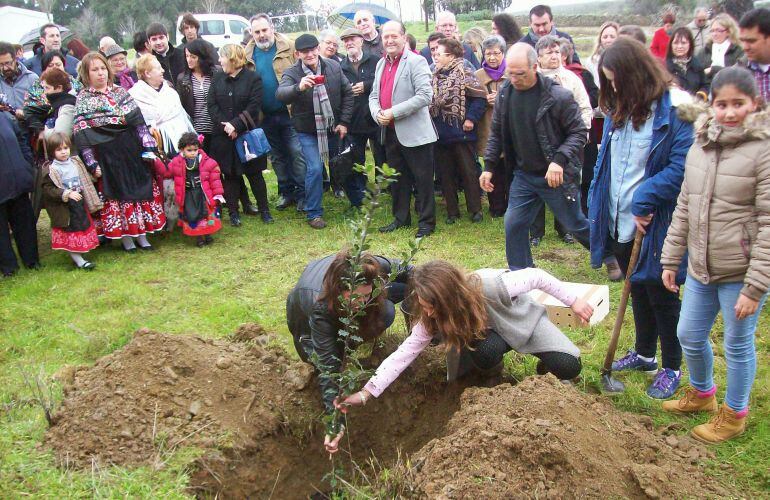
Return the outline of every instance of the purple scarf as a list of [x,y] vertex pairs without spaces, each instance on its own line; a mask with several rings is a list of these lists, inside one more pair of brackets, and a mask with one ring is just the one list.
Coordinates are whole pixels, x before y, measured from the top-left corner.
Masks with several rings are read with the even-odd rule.
[[482,67],[488,75],[493,81],[497,81],[501,79],[505,73],[506,67],[506,62],[504,57],[501,63],[497,68],[492,68],[488,65],[486,61],[482,61]]
[[130,90],[136,82],[132,77],[131,72],[132,72],[130,68],[126,68],[126,69],[116,75],[118,79],[120,86],[126,90]]

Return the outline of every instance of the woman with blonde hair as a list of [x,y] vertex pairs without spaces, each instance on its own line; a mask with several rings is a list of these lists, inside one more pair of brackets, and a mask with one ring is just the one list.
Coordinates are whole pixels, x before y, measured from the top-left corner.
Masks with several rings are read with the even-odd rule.
[[469,45],[479,61],[483,60],[482,42],[487,38],[488,34],[486,31],[479,27],[471,27],[464,34],[461,41]]
[[611,21],[607,21],[601,25],[595,42],[593,51],[585,67],[589,70],[594,78],[594,82],[599,83],[598,63],[601,56],[606,49],[613,44],[619,35],[620,26],[617,22]]
[[744,52],[738,39],[738,26],[734,19],[728,14],[724,13],[720,13],[711,20],[710,39],[705,45],[699,56],[702,64],[705,68],[704,72],[707,78],[709,84],[715,75],[723,68],[735,65],[743,56]]
[[231,224],[236,227],[241,225],[238,203],[241,196],[241,190],[245,188],[240,177],[245,173],[253,190],[263,222],[267,223],[274,222],[268,208],[267,191],[262,172],[266,167],[266,154],[245,164],[240,159],[235,148],[235,140],[240,135],[256,126],[259,118],[262,100],[262,82],[260,76],[249,67],[244,48],[235,44],[226,44],[219,51],[219,61],[223,72],[214,73],[208,95],[208,109],[214,128],[208,153],[221,167],[225,197]]
[[[415,268],[410,278],[412,327],[410,336],[402,342],[398,349],[382,362],[375,374],[360,391],[335,404],[344,413],[349,406],[363,405],[373,396],[377,398],[434,339],[444,342],[447,352],[447,378],[453,380],[475,370],[490,372],[500,366],[505,352],[512,351],[538,356],[537,374],[552,373],[561,380],[575,378],[581,371],[580,350],[549,320],[544,306],[537,303],[527,294],[530,290],[539,289],[549,293],[569,306],[581,320],[588,322],[593,314],[593,308],[566,288],[561,281],[541,269],[527,268],[515,271],[504,269],[482,269],[468,275],[450,263],[442,260],[434,260]],[[326,451],[337,452],[336,442],[332,442]]]

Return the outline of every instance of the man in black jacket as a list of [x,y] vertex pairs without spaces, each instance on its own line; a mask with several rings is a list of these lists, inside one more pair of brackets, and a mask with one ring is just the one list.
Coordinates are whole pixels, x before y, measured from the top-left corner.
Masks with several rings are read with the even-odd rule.
[[151,23],[147,28],[146,33],[151,50],[160,63],[164,71],[164,79],[175,85],[177,76],[184,71],[187,65],[184,50],[177,49],[169,43],[168,33],[164,25],[160,23]]
[[[318,380],[321,390],[322,399],[327,413],[334,412],[334,400],[339,394],[339,388],[329,374],[339,372],[345,357],[345,339],[339,335],[339,331],[346,329],[339,315],[330,305],[328,300],[319,300],[323,292],[338,295],[337,290],[324,290],[324,280],[328,272],[335,272],[334,276],[344,270],[345,260],[350,256],[346,251],[308,263],[297,283],[287,297],[286,306],[286,314],[288,327],[293,337],[295,349],[302,360],[316,365],[320,370]],[[379,335],[393,323],[395,316],[395,305],[405,298],[410,267],[402,268],[401,261],[367,254],[362,260],[364,270],[370,264],[374,264],[378,268],[378,276],[385,278],[394,270],[400,270],[394,280],[386,286],[386,295],[380,305],[378,331],[358,334],[371,337]],[[371,293],[373,283],[366,283],[357,289],[356,293]],[[355,348],[355,342],[351,339],[347,339],[348,347]],[[345,287],[336,286],[341,290]]]
[[[365,156],[367,140],[371,147],[376,165],[381,166],[384,162],[384,148],[379,141],[379,127],[372,118],[369,110],[368,101],[375,75],[377,64],[379,57],[363,49],[364,39],[357,29],[347,29],[340,37],[345,47],[347,55],[341,62],[342,72],[351,84],[354,97],[353,117],[351,122],[352,156],[354,164],[364,164],[366,160]],[[366,182],[365,174],[355,171],[344,185],[352,206],[360,206],[363,199]]]
[[352,89],[350,84],[343,74],[340,65],[336,61],[321,58],[318,39],[311,34],[304,34],[296,39],[295,46],[298,56],[298,61],[284,72],[276,94],[277,100],[291,105],[292,121],[297,132],[302,150],[307,166],[305,181],[305,208],[308,224],[315,229],[322,229],[327,225],[322,217],[323,174],[324,164],[338,149],[338,139],[345,138],[352,119],[354,100]]
[[545,201],[564,226],[584,247],[588,248],[589,226],[580,206],[580,154],[586,142],[588,129],[581,117],[578,106],[570,91],[537,74],[537,54],[532,46],[522,43],[512,45],[506,57],[506,67],[510,80],[501,87],[494,107],[491,131],[485,154],[485,169],[480,178],[480,185],[487,193],[493,190],[491,179],[495,164],[499,161],[512,162],[511,168],[514,172],[505,219],[506,239],[506,255],[509,268],[513,270],[534,266],[528,238],[529,227]]

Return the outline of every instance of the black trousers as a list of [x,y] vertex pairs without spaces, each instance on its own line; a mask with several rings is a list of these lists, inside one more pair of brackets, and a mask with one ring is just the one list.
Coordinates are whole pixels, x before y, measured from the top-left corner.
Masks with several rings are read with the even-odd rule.
[[[649,358],[656,356],[658,338],[660,338],[662,367],[676,370],[680,369],[682,358],[682,351],[677,335],[677,326],[679,319],[681,304],[678,294],[669,291],[661,284],[631,284],[631,300],[636,332],[635,343],[635,349],[639,355]],[[609,247],[617,259],[623,273],[627,275],[633,242],[620,243],[610,237]]]
[[354,145],[352,152],[352,156],[354,163],[364,165],[366,160],[366,145],[368,140],[373,156],[376,167],[385,164],[385,147],[379,143],[379,131],[363,134],[351,133],[351,138]]
[[226,201],[226,205],[230,213],[237,213],[239,208],[238,203],[240,202],[244,209],[248,206],[252,205],[244,179],[244,176],[248,181],[256,200],[257,206],[260,211],[264,211],[269,210],[267,194],[267,189],[262,172],[266,167],[267,159],[267,155],[262,156],[249,162],[244,168],[244,175],[231,176],[223,173],[222,178],[224,193]]
[[386,154],[389,165],[400,174],[392,186],[392,192],[393,200],[392,209],[395,220],[402,225],[411,225],[411,217],[410,210],[412,189],[414,186],[416,202],[414,206],[419,207],[419,228],[434,229],[436,224],[434,191],[433,184],[434,166],[433,143],[412,147],[403,146],[399,143],[394,129],[388,128],[386,134]]
[[442,173],[441,178],[442,188],[447,207],[448,216],[456,217],[460,216],[458,201],[458,177],[462,179],[465,195],[466,207],[469,214],[473,214],[481,211],[481,194],[476,167],[476,161],[475,142],[459,142],[451,144],[436,144],[434,152],[436,164]]
[[490,215],[497,217],[504,215],[508,205],[508,195],[510,190],[510,186],[513,178],[513,173],[511,169],[506,167],[505,160],[501,157],[492,171],[492,183],[494,187],[493,191],[487,194]]
[[28,193],[24,193],[16,198],[0,203],[0,271],[4,274],[15,272],[19,267],[18,262],[11,243],[11,230],[12,230],[17,249],[23,263],[28,267],[33,266],[39,263],[39,259],[35,221],[35,216],[30,198]]

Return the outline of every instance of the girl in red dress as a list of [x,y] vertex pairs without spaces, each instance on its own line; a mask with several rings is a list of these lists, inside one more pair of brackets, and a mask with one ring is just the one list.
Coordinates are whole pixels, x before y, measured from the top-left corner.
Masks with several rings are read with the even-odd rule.
[[49,215],[52,228],[51,237],[53,249],[67,251],[78,269],[91,270],[96,266],[84,257],[87,252],[99,245],[98,238],[91,214],[99,211],[103,205],[97,193],[90,176],[81,160],[76,156],[70,156],[70,138],[63,133],[55,132],[47,140],[46,148],[53,160],[43,165],[42,182],[43,204]]

